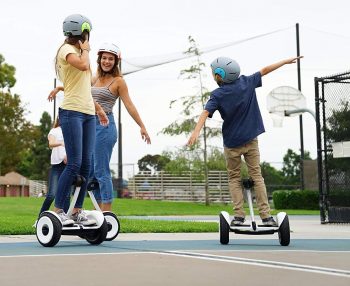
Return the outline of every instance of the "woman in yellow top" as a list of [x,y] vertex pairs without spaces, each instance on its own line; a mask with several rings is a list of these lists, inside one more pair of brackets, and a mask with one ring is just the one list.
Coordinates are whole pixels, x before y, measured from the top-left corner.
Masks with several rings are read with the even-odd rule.
[[[101,124],[108,125],[108,119],[100,106],[95,106],[91,91],[91,75],[89,55],[90,48],[89,43],[89,37],[92,25],[89,19],[82,15],[74,14],[67,17],[63,23],[63,32],[66,38],[63,44],[57,51],[56,60],[56,74],[63,84],[64,94],[64,99],[59,111],[59,115],[68,161],[65,169],[61,175],[58,182],[58,188],[55,200],[55,211],[59,216],[63,225],[67,226],[75,223],[79,223],[85,225],[90,225],[96,222],[92,220],[89,220],[82,209],[89,173],[91,166],[91,160],[95,142],[95,113],[99,116]],[[71,186],[75,178],[79,174],[86,179],[82,186],[71,217],[64,212],[64,204],[70,192]]]

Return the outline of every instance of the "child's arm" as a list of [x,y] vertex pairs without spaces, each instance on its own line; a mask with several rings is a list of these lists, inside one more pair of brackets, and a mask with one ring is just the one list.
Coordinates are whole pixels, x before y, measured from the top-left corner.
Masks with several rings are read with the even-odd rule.
[[290,64],[295,63],[297,59],[303,58],[303,56],[298,56],[300,57],[297,57],[286,59],[268,66],[263,68],[260,70],[261,76],[263,76],[281,67],[286,64]]
[[49,102],[50,101],[53,101],[55,98],[58,92],[63,91],[64,91],[64,87],[63,86],[59,86],[57,87],[51,91],[48,97]]
[[62,142],[58,141],[54,135],[50,134],[48,136],[48,142],[49,142],[48,144],[50,149],[52,149],[56,147],[63,146],[64,148],[64,142]]
[[206,120],[209,115],[209,113],[207,110],[203,110],[202,114],[200,116],[195,128],[190,137],[187,143],[187,145],[191,146],[192,145],[196,142],[199,136],[199,134]]

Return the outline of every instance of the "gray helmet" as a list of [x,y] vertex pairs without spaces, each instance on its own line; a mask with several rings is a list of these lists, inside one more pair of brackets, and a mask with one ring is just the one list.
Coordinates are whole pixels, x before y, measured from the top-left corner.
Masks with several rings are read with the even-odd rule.
[[90,32],[92,29],[92,25],[90,20],[86,17],[82,15],[78,14],[73,14],[67,17],[66,17],[64,21],[63,22],[63,32],[65,36],[80,36],[85,31]]
[[225,57],[220,57],[216,59],[211,63],[211,67],[213,74],[219,74],[222,79],[224,83],[231,83],[233,82],[239,77],[240,73],[240,67],[237,62],[229,58]]

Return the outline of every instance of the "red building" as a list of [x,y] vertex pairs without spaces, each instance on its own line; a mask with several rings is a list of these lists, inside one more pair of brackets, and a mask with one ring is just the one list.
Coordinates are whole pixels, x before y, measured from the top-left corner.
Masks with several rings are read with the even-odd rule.
[[25,177],[15,172],[9,172],[4,176],[0,176],[0,197],[29,197],[29,180]]

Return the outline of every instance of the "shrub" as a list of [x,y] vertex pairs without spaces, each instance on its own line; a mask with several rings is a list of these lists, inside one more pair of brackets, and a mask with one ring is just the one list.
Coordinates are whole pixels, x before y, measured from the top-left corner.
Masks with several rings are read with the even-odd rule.
[[272,195],[275,209],[302,209],[315,210],[319,209],[319,195],[318,191],[302,190],[304,191],[298,190],[281,190],[277,191],[274,191]]

